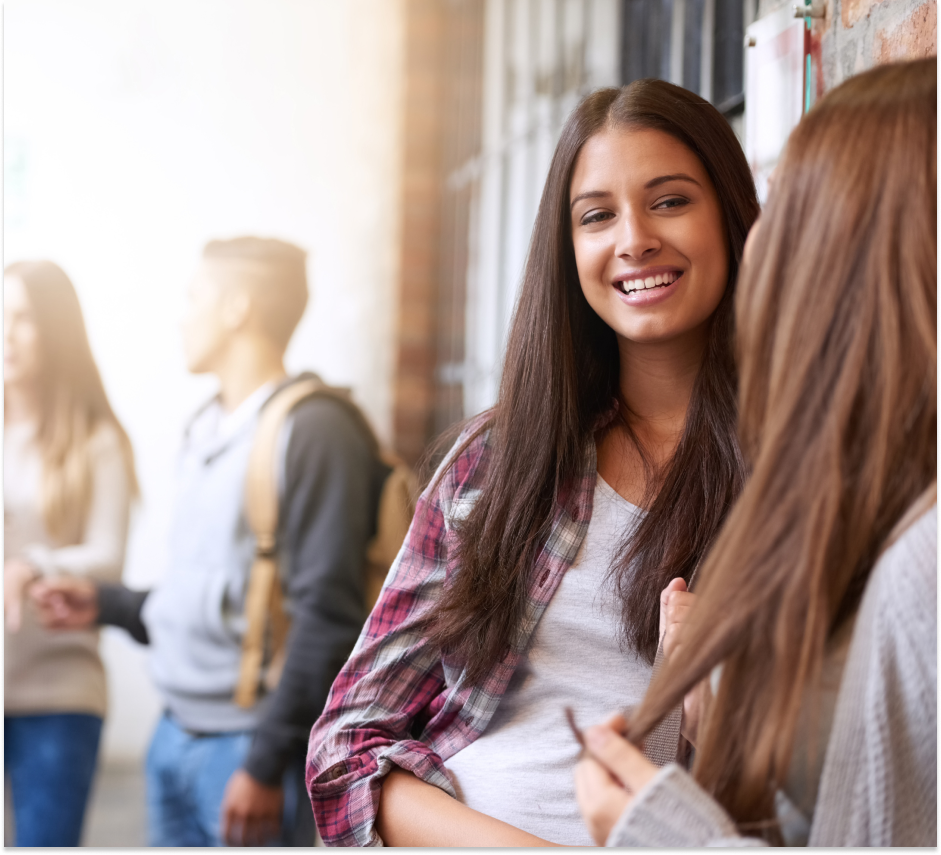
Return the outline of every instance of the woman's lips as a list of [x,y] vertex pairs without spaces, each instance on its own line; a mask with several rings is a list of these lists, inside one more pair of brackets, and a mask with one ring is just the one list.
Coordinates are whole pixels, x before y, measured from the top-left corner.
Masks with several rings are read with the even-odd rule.
[[645,307],[654,305],[667,299],[677,290],[677,283],[682,279],[683,273],[680,273],[673,281],[640,289],[632,290],[626,293],[621,289],[634,283],[629,281],[625,282],[619,281],[615,283],[615,290],[619,298],[628,305],[635,307]]

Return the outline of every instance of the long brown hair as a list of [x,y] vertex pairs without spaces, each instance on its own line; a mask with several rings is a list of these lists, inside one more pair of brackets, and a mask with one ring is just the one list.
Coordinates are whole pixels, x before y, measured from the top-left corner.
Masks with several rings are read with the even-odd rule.
[[574,255],[569,208],[572,170],[584,143],[594,135],[610,127],[656,129],[677,138],[700,158],[716,189],[722,212],[730,262],[728,287],[712,320],[706,354],[691,398],[684,434],[671,461],[659,479],[660,490],[627,548],[616,571],[623,598],[623,626],[627,640],[652,661],[658,641],[658,594],[673,576],[690,576],[697,558],[712,539],[741,484],[744,471],[735,436],[735,377],[732,353],[732,312],[734,285],[745,237],[759,210],[755,190],[744,155],[727,121],[706,100],[661,80],[642,80],[620,89],[600,89],[583,100],[565,123],[551,164],[536,219],[520,295],[509,336],[498,403],[476,432],[491,429],[492,456],[480,496],[459,531],[458,571],[448,583],[431,619],[431,641],[463,663],[470,681],[476,682],[515,645],[526,605],[529,576],[548,533],[557,499],[579,474],[587,446],[619,394],[619,360],[615,334],[590,308],[580,288]]
[[37,436],[42,453],[43,469],[41,495],[43,517],[48,532],[55,541],[64,545],[80,542],[92,496],[92,478],[89,444],[99,426],[107,424],[118,434],[132,495],[138,492],[131,443],[111,408],[90,348],[81,310],[74,287],[62,269],[50,261],[25,261],[11,264],[4,271],[5,276],[15,276],[23,282],[37,332],[39,351],[39,374],[37,380],[39,396],[39,420]]
[[803,692],[818,678],[828,638],[857,607],[873,566],[895,523],[936,477],[936,220],[936,59],[874,69],[849,80],[823,98],[793,132],[778,170],[769,202],[743,268],[736,305],[740,383],[740,437],[751,470],[749,480],[703,566],[698,601],[684,635],[683,650],[653,682],[628,734],[636,741],[718,663],[723,663],[718,691],[700,728],[694,776],[740,823],[773,822],[773,796],[787,774]]

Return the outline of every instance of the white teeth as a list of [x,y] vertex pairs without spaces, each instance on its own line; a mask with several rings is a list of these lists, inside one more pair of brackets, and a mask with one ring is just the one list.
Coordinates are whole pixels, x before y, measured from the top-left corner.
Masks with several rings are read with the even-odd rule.
[[680,273],[673,271],[642,278],[621,281],[619,284],[624,293],[629,293],[633,292],[671,284],[679,278]]

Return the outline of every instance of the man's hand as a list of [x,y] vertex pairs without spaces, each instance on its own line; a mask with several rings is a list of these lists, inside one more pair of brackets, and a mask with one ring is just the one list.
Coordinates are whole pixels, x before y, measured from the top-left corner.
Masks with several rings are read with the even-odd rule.
[[283,806],[283,787],[271,787],[260,783],[244,770],[239,768],[229,779],[222,802],[220,819],[222,840],[228,845],[241,845],[246,846],[263,845],[271,841],[280,831]]
[[638,793],[656,775],[657,767],[644,757],[643,753],[621,736],[626,729],[626,723],[622,715],[615,715],[606,723],[585,730],[586,752],[575,768],[576,797],[588,830],[599,846],[604,846],[612,829],[626,808],[631,804]]
[[5,561],[4,568],[4,602],[5,624],[7,631],[14,633],[18,632],[22,624],[22,613],[24,596],[29,586],[37,576],[37,570],[33,565],[23,559],[14,557]]
[[38,611],[41,622],[48,629],[73,630],[94,628],[99,614],[97,586],[88,578],[69,576],[60,576],[39,580],[30,588],[30,596]]

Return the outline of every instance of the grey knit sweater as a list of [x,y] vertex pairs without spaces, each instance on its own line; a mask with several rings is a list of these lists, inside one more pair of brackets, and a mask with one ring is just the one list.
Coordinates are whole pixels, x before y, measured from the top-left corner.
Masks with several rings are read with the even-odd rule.
[[[887,550],[873,570],[860,607],[840,688],[809,835],[810,846],[937,846],[937,505],[923,515]],[[607,840],[607,846],[681,847],[762,845],[761,839],[740,837],[730,816],[675,763],[662,768],[621,816]]]

